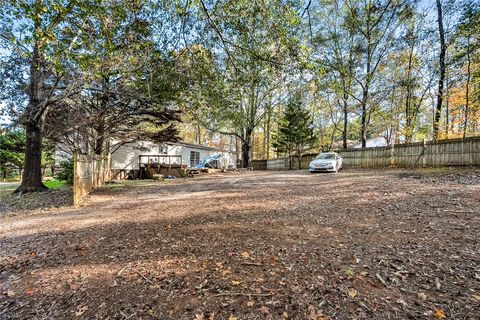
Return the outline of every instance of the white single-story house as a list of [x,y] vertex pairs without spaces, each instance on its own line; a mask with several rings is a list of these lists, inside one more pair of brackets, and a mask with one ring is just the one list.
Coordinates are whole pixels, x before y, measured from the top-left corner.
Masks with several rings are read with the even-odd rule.
[[[115,176],[120,177],[130,176],[131,177],[138,177],[141,170],[149,165],[153,165],[172,168],[184,168],[193,167],[216,155],[219,159],[211,162],[210,166],[214,168],[224,169],[236,167],[237,159],[237,153],[230,150],[224,150],[207,146],[198,145],[179,142],[158,143],[149,141],[138,141],[136,142],[124,144],[114,150],[111,155],[111,168]],[[72,155],[60,148],[56,148],[55,157],[57,163],[63,160],[71,159]]]
[[[377,147],[383,147],[387,146],[387,140],[383,137],[379,137],[370,138],[366,140],[366,148]],[[357,143],[353,148],[358,149],[362,148],[362,144],[361,143]]]
[[230,167],[236,167],[237,157],[236,152],[205,146],[183,143],[168,143],[160,144],[148,141],[137,141],[139,142],[124,144],[112,153],[111,158],[112,169],[117,170],[136,170],[140,169],[141,164],[150,163],[155,163],[169,165],[180,165],[186,167],[193,167],[215,154],[222,154],[224,160],[216,166],[227,168]]

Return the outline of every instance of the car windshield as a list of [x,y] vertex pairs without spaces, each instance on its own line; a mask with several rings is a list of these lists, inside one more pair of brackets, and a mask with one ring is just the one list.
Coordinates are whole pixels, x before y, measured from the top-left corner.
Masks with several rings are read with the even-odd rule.
[[327,160],[335,159],[335,154],[327,153],[321,153],[323,154],[319,154],[316,158],[317,159],[329,159]]

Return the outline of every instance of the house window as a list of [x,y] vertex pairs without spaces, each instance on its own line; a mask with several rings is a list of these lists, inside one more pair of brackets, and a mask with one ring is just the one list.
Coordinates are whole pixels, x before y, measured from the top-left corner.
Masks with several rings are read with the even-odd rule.
[[160,148],[160,154],[168,154],[168,146],[166,145],[162,145]]
[[200,163],[200,152],[196,151],[191,151],[190,154],[190,166],[192,166],[192,167]]

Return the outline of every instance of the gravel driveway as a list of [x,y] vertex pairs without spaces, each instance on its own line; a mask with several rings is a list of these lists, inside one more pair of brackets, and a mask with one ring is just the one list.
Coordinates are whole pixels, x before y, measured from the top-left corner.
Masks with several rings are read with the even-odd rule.
[[308,319],[477,319],[480,312],[480,181],[478,172],[470,169],[459,172],[345,170],[337,174],[310,174],[302,171],[282,172],[246,172],[161,182],[139,181],[110,184],[94,193],[80,209],[65,207],[46,212],[10,215],[0,218],[0,319]]

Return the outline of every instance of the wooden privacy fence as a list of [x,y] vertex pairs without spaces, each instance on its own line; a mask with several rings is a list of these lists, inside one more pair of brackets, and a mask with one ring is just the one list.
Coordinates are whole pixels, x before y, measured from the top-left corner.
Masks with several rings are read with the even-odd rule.
[[74,169],[73,192],[74,206],[77,206],[85,196],[93,190],[99,187],[111,179],[111,159],[110,155],[87,155],[74,152]]
[[[347,168],[403,167],[426,166],[476,166],[480,165],[480,137],[471,137],[469,138],[422,142],[407,144],[397,144],[393,146],[356,149],[337,150],[344,160],[344,167]],[[280,159],[262,160],[252,161],[254,170],[285,170],[289,168],[288,159],[278,158]],[[304,169],[308,168],[309,163],[317,154],[308,154],[303,156],[299,167],[296,158],[291,165],[296,169]]]
[[[253,170],[285,170],[289,169],[289,159],[287,158],[275,158],[277,159],[261,160],[253,160],[252,162],[252,166]],[[296,163],[296,161],[293,162]]]
[[[287,158],[275,158],[277,159],[261,160],[252,160],[251,165],[251,166],[255,171],[260,170],[284,170],[289,169],[289,159]],[[298,161],[294,161],[291,166],[298,166]],[[296,170],[296,167],[292,168]]]
[[290,168],[289,163],[289,159],[287,158],[277,158],[279,159],[275,159],[267,160],[267,170],[285,170]]
[[252,160],[251,162],[251,166],[255,171],[262,170],[267,170],[267,160]]
[[459,139],[442,140],[435,142],[430,141],[407,144],[395,144],[394,146],[357,149],[338,150],[338,153],[344,158],[344,167],[362,167],[366,168],[383,167],[443,166],[457,166],[480,165],[480,137],[469,137],[471,138]]

